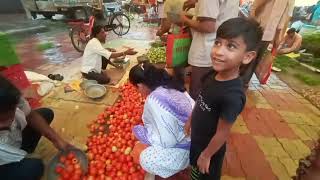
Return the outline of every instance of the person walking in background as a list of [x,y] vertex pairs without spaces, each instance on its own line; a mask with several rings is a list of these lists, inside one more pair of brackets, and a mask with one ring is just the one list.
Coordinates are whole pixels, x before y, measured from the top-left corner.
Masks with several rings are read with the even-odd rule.
[[186,16],[185,12],[181,13],[180,21],[185,25],[191,28],[192,37],[192,41],[188,57],[188,62],[191,67],[190,96],[195,100],[198,96],[199,92],[202,85],[201,78],[207,73],[212,70],[212,63],[210,59],[210,52],[215,40],[216,34],[216,30],[223,22],[227,20],[238,16],[239,8],[239,0],[187,0],[184,5],[184,10],[195,7],[195,19],[191,19]]
[[[281,31],[286,29],[289,20],[292,16],[294,7],[295,0],[255,0],[251,7],[250,13],[250,17],[256,19],[260,24],[264,30],[262,41],[262,48],[257,57],[257,58],[248,65],[242,67],[240,74],[243,80],[244,84],[244,88],[247,89],[251,78],[257,67],[260,63],[264,66],[265,70],[270,68],[272,64],[272,60],[267,62],[263,57],[267,52],[268,47],[271,42],[273,45],[273,49],[276,50],[280,43],[279,43],[281,35]],[[268,76],[269,70],[266,70],[264,74],[264,71],[261,76],[258,77],[260,83]]]

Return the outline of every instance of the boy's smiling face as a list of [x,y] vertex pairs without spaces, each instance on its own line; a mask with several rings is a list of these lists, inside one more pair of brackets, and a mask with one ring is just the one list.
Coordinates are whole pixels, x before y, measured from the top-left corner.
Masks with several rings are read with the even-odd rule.
[[211,54],[211,58],[214,70],[219,73],[220,72],[226,72],[230,71],[239,70],[239,67],[243,64],[249,64],[256,56],[256,52],[254,51],[247,51],[247,47],[245,42],[243,38],[241,36],[239,37],[229,39],[217,38],[212,49]]

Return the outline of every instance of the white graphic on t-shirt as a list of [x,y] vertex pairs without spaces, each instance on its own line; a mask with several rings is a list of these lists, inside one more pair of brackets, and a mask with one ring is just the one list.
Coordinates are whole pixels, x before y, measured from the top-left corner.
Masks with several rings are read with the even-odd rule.
[[199,107],[203,110],[201,111],[206,111],[206,110],[210,112],[211,112],[211,107],[210,109],[209,105],[206,104],[203,99],[202,95],[200,94],[198,97],[197,102],[199,105]]

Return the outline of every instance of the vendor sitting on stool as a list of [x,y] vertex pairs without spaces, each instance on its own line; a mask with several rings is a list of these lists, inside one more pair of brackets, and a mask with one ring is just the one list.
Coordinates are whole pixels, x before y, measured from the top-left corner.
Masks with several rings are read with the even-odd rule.
[[133,48],[130,48],[125,51],[121,52],[115,52],[115,50],[110,48],[106,49],[102,46],[102,43],[105,43],[106,36],[106,32],[104,30],[103,26],[98,25],[98,26],[93,27],[91,36],[92,38],[88,43],[85,48],[84,53],[82,59],[82,66],[81,71],[84,78],[91,80],[95,80],[100,84],[106,84],[110,82],[110,79],[106,73],[102,71],[102,69],[106,70],[107,65],[110,64],[115,67],[118,67],[110,61],[110,58],[115,58],[127,55],[133,55],[137,53],[138,52],[135,52]]
[[294,28],[290,28],[287,32],[285,36],[280,44],[278,48],[278,53],[279,55],[283,54],[287,54],[292,52],[296,52],[299,51],[300,48],[302,43],[302,36],[300,34],[296,33],[296,29]]

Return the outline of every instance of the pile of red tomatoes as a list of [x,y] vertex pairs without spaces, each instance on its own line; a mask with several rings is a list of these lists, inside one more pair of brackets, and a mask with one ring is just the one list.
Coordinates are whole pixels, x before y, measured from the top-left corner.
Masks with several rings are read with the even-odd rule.
[[98,116],[98,118],[88,125],[91,133],[87,141],[88,150],[87,154],[89,161],[89,165],[88,172],[84,179],[91,180],[109,180],[144,180],[144,172],[141,167],[133,162],[133,158],[129,155],[137,141],[132,132],[132,129],[135,125],[142,124],[141,118],[143,110],[144,99],[132,84],[128,83],[120,87],[120,93],[121,99],[116,102],[113,106],[107,107],[103,113]]
[[58,175],[58,180],[80,180],[83,175],[84,174],[82,170],[79,162],[76,156],[73,152],[71,152],[66,155],[68,156],[60,156],[59,161],[62,165],[63,166],[59,165],[55,167],[55,171]]

